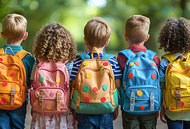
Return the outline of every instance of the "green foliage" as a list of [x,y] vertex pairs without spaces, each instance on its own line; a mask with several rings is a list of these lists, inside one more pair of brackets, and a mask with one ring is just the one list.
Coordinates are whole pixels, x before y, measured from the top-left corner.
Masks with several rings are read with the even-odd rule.
[[[125,22],[131,15],[138,14],[144,15],[150,18],[151,22],[150,33],[151,36],[149,40],[145,45],[150,49],[154,50],[161,54],[163,52],[158,50],[160,44],[156,44],[160,29],[165,22],[168,17],[179,17],[183,16],[189,19],[190,9],[189,2],[185,0],[142,0],[107,0],[107,5],[101,8],[91,7],[88,5],[86,0],[68,0],[70,1],[62,0],[0,0],[0,15],[1,21],[8,13],[18,13],[26,17],[28,21],[28,26],[27,30],[29,33],[28,39],[23,42],[23,47],[31,52],[33,44],[35,41],[35,35],[43,26],[53,22],[59,22],[69,30],[73,36],[77,44],[79,52],[85,50],[83,39],[83,31],[84,27],[88,20],[95,16],[100,16],[106,19],[110,25],[112,29],[112,34],[110,38],[110,43],[105,51],[112,51],[116,53],[120,50],[124,49],[128,47],[128,45],[124,38],[125,29]],[[0,41],[2,46],[4,42],[1,37]],[[1,30],[1,24],[0,27]]]

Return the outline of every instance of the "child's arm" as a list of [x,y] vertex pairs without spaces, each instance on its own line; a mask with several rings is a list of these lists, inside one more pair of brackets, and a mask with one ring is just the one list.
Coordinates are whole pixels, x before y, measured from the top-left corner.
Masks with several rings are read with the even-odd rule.
[[[121,79],[117,79],[115,80],[116,86],[116,88],[119,89],[121,85]],[[114,112],[114,115],[113,120],[116,120],[118,116],[118,107],[117,107]]]

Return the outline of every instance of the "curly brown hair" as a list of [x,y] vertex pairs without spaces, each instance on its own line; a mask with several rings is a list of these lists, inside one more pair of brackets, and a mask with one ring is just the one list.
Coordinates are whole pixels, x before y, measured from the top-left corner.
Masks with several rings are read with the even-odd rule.
[[69,60],[67,61],[72,61],[75,59],[77,52],[76,44],[75,43],[69,31],[62,26],[61,24],[57,23],[53,23],[42,28],[38,35],[37,33],[35,44],[34,42],[33,50],[34,56],[39,59],[47,61],[53,60],[56,61],[64,61]]
[[160,34],[159,35],[158,41],[160,44],[160,49],[164,48],[164,51],[167,51],[171,53],[178,53],[178,52],[182,53],[189,52],[190,50],[190,21],[184,18],[169,18],[166,23],[161,30]]

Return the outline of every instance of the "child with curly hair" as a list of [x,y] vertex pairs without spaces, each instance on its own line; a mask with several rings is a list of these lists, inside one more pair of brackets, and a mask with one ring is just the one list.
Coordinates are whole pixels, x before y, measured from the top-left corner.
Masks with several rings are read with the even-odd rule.
[[[188,101],[190,101],[190,95],[189,88],[190,80],[189,82],[190,77],[188,71],[188,65],[190,53],[190,21],[184,18],[169,18],[166,23],[161,30],[158,40],[160,44],[160,49],[165,49],[163,50],[170,53],[163,56],[162,57],[162,58],[159,71],[160,73],[160,78],[161,86],[162,84],[164,90],[163,93],[163,105],[161,108],[160,118],[162,122],[166,123],[167,121],[167,125],[169,129],[188,129],[190,126],[190,110],[189,106]],[[187,72],[182,72],[182,71],[186,71]]]
[[[53,23],[44,27],[37,36],[33,48],[33,52],[37,60],[32,72],[31,79],[33,83],[30,94],[31,99],[32,111],[32,116],[31,129],[50,129],[48,128],[55,129],[67,128],[70,129],[76,128],[75,122],[70,108],[69,98],[70,94],[69,82],[66,81],[70,79],[68,78],[68,74],[72,68],[68,67],[73,65],[70,62],[74,60],[76,55],[76,45],[71,35],[68,30],[67,30],[61,25],[57,23]],[[37,88],[34,88],[38,85],[41,85]],[[39,98],[35,97],[36,93]],[[52,74],[52,76],[48,76],[48,74]],[[65,66],[66,63],[67,69]],[[35,93],[35,95],[32,94]],[[62,103],[65,102],[65,104]]]

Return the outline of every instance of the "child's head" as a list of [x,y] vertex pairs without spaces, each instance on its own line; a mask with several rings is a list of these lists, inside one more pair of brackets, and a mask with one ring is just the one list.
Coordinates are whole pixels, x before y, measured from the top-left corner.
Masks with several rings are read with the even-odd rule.
[[63,27],[63,26],[58,23],[53,23],[55,24],[46,25],[48,26],[43,27],[39,33],[40,34],[37,34],[36,40],[33,47],[33,52],[36,58],[47,61],[53,60],[56,61],[64,61],[68,60],[71,61],[75,59],[76,55],[76,45],[69,31]]
[[103,47],[108,44],[110,35],[111,35],[111,29],[109,25],[103,18],[99,17],[95,17],[93,18],[89,21],[88,22],[85,26],[84,31],[84,37],[85,35],[84,39],[86,40],[86,43],[92,47],[102,48]]
[[27,20],[22,16],[18,14],[8,14],[2,21],[2,33],[1,33],[3,38],[6,40],[8,44],[11,43],[16,43],[25,39],[27,36],[26,30],[27,26]]
[[150,22],[149,18],[146,17],[141,15],[135,15],[131,16],[126,22],[125,29],[125,34],[126,40],[133,44],[138,44],[143,42],[147,39],[148,41],[148,36],[149,36],[148,34],[149,30]]
[[181,53],[190,52],[190,21],[184,18],[169,18],[166,23],[161,30],[158,40],[158,41],[160,44],[160,49],[162,49],[163,47],[164,50],[172,53],[176,53],[180,52]]

